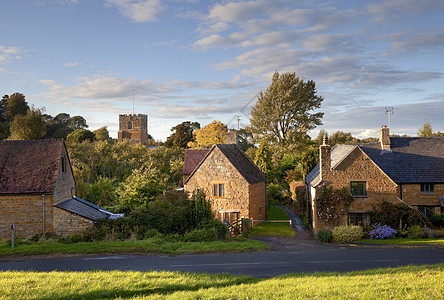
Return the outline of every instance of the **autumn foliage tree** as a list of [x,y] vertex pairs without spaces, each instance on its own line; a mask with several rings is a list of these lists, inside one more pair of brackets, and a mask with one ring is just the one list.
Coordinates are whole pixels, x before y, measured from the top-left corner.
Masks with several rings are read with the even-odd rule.
[[195,136],[195,141],[188,144],[189,148],[208,148],[215,144],[221,144],[225,143],[226,139],[226,134],[228,130],[227,126],[220,121],[214,121],[200,129],[195,130],[194,134]]

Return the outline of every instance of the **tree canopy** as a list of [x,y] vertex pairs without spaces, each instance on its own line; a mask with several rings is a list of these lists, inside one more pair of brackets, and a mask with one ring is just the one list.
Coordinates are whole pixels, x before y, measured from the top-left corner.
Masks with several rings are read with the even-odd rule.
[[215,121],[205,126],[201,129],[197,129],[194,133],[195,137],[195,141],[188,144],[189,148],[208,148],[215,144],[221,144],[225,143],[226,139],[226,134],[228,130],[227,126],[220,121]]
[[30,108],[26,115],[16,115],[14,119],[10,124],[10,135],[9,139],[14,140],[35,140],[44,138],[46,133],[46,126],[43,120],[42,113],[40,109]]
[[6,101],[6,105],[4,113],[4,117],[10,122],[12,122],[17,115],[26,115],[29,109],[29,107],[28,103],[27,103],[24,95],[20,93],[14,93],[8,97]]
[[430,122],[426,121],[421,128],[419,128],[417,133],[418,137],[430,137],[434,136],[434,135],[431,124]]
[[323,112],[313,112],[320,107],[323,100],[323,97],[317,95],[315,82],[311,80],[306,81],[302,78],[296,77],[295,73],[286,73],[280,74],[275,72],[272,79],[272,82],[265,91],[260,92],[257,103],[252,109],[250,122],[253,133],[260,138],[265,138],[270,142],[285,146],[292,143],[297,143],[298,140],[305,138],[306,133],[317,126],[322,124],[321,120]]
[[175,147],[186,148],[190,142],[194,142],[195,138],[193,134],[194,131],[200,129],[200,124],[197,122],[186,121],[179,124],[171,128],[172,134],[168,138],[165,143],[165,147]]

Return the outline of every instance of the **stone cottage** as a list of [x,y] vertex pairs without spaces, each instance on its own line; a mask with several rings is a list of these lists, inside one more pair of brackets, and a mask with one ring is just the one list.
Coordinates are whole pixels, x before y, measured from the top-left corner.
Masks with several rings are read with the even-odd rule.
[[[198,189],[203,190],[209,198],[214,212],[216,213],[216,217],[222,221],[232,223],[242,218],[249,218],[253,220],[253,225],[258,222],[265,220],[266,208],[266,176],[251,160],[237,144],[217,144],[208,150],[203,150],[195,154],[188,154],[190,159],[184,163],[184,176],[187,176],[184,182],[184,189],[188,192],[192,192]],[[197,161],[199,155],[204,155],[189,175],[185,174],[185,170],[193,167],[191,163]]]
[[68,155],[63,140],[34,140],[30,141],[0,141],[0,239],[11,238],[11,225],[15,225],[15,235],[25,238],[44,232],[54,232],[59,235],[64,236],[73,234],[93,225],[94,221],[116,216],[86,201],[74,196],[75,182]]
[[354,199],[346,213],[342,217],[342,224],[362,224],[367,226],[370,222],[369,213],[375,205],[385,201],[395,204],[403,203],[423,213],[427,216],[443,213],[444,203],[444,137],[390,137],[389,128],[383,126],[380,130],[379,142],[373,143],[346,145],[337,145],[331,149],[326,138],[320,148],[320,163],[306,177],[306,182],[308,194],[308,205],[313,222],[314,230],[320,230],[326,226],[316,216],[316,190],[321,184],[338,188],[345,187],[349,190]]

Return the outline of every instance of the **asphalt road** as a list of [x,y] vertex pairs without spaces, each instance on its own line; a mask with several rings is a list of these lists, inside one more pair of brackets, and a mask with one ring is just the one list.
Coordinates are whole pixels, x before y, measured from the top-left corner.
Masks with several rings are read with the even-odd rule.
[[346,246],[321,244],[311,240],[302,240],[271,238],[264,238],[266,242],[272,245],[272,250],[267,252],[260,252],[204,254],[182,255],[174,257],[162,255],[106,255],[34,258],[30,257],[0,258],[0,270],[67,271],[110,270],[158,271],[162,270],[201,273],[229,273],[235,275],[249,275],[261,278],[272,277],[283,274],[303,272],[307,273],[333,271],[340,272],[371,269],[382,267],[395,267],[399,266],[444,263],[444,248],[406,248]]

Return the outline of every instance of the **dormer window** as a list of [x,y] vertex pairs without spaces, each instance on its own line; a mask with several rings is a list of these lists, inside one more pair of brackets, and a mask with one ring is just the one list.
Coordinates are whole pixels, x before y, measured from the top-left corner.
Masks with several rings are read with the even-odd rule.
[[131,121],[129,121],[127,125],[128,130],[129,129],[132,129],[133,127],[133,125]]
[[65,173],[66,171],[66,156],[62,156],[61,159],[61,169],[62,173]]

